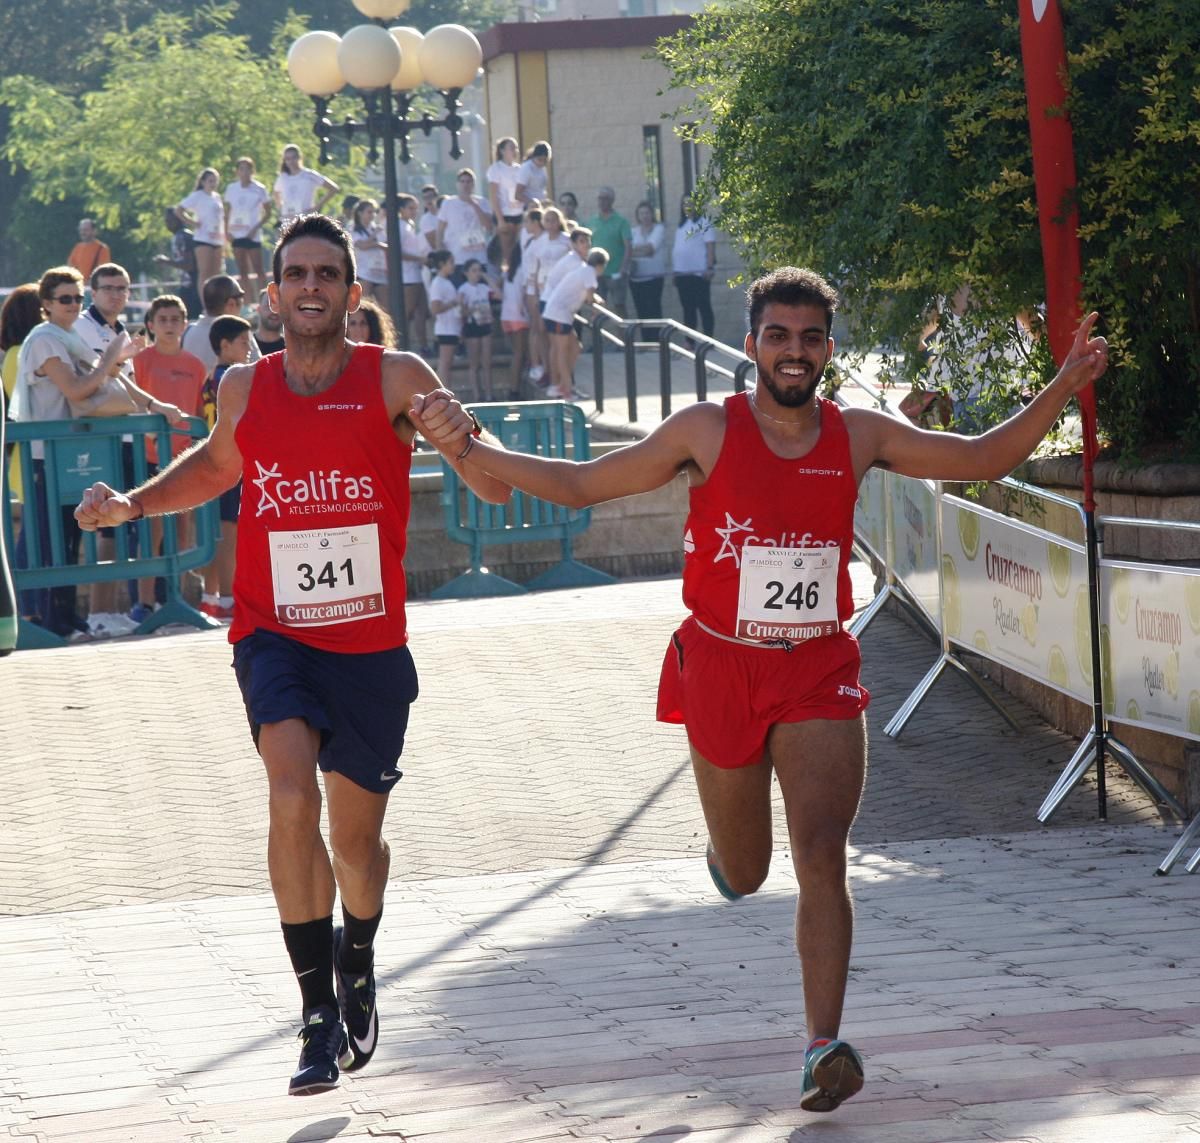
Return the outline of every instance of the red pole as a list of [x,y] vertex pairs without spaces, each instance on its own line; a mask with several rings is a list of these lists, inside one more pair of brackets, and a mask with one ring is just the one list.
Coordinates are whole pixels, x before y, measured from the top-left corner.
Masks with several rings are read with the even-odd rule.
[[[1053,357],[1060,365],[1069,350],[1081,316],[1080,297],[1081,263],[1078,236],[1077,184],[1071,124],[1066,112],[1067,60],[1059,0],[1018,0],[1022,49],[1045,278],[1048,334]],[[1094,511],[1093,464],[1098,448],[1096,432],[1096,407],[1094,387],[1090,385],[1078,395],[1083,425],[1084,507]]]

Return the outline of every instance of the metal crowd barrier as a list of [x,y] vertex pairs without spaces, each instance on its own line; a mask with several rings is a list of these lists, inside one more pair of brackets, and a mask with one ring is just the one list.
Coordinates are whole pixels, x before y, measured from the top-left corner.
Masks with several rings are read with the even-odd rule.
[[[432,599],[518,594],[533,590],[593,585],[616,582],[614,577],[573,559],[572,540],[590,525],[590,509],[569,509],[515,490],[509,504],[489,504],[472,493],[449,463],[442,459],[443,486],[442,501],[446,529],[450,538],[470,547],[471,569],[431,592]],[[537,401],[533,402],[476,404],[469,406],[484,427],[512,451],[547,457],[587,460],[590,456],[588,428],[582,409],[560,401]],[[561,561],[523,586],[489,571],[483,563],[485,547],[548,540],[560,543]]]
[[[109,560],[98,559],[96,533],[83,532],[79,562],[68,558],[73,542],[61,511],[78,503],[83,490],[100,480],[121,491],[128,485],[126,459],[131,459],[134,486],[147,479],[148,463],[144,442],[148,435],[154,437],[159,456],[170,457],[174,432],[184,432],[195,440],[208,435],[203,419],[189,418],[186,430],[171,430],[161,415],[14,423],[6,425],[6,436],[21,472],[24,498],[21,514],[27,556],[24,567],[12,567],[16,591],[158,577],[163,577],[166,603],[138,626],[133,634],[146,635],[169,623],[181,623],[205,629],[220,625],[184,602],[178,585],[182,572],[207,565],[213,558],[219,526],[216,500],[195,510],[196,540],[190,547],[180,549],[175,516],[163,517],[162,554],[152,554],[151,523],[144,519],[114,530],[115,556]],[[65,645],[66,639],[22,618],[18,627],[17,650]],[[2,501],[5,546],[10,554],[16,552],[13,506],[7,485],[8,465],[4,465]],[[35,501],[39,488],[45,500],[47,528]],[[35,462],[34,445],[41,444],[44,457]]]

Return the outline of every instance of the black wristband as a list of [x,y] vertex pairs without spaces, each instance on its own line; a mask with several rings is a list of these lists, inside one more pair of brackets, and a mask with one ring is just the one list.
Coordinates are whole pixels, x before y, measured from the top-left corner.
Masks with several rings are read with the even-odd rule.
[[469,435],[467,438],[467,442],[465,447],[461,453],[457,455],[456,460],[460,461],[465,459],[474,447],[476,439],[476,435]]

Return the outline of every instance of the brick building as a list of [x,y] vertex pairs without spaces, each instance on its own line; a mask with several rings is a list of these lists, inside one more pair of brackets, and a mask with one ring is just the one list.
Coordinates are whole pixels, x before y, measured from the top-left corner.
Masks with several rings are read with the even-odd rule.
[[[651,16],[639,18],[560,20],[495,25],[482,36],[485,74],[482,112],[493,140],[507,135],[517,138],[523,150],[543,138],[552,144],[551,188],[555,195],[569,189],[577,195],[581,221],[595,212],[596,188],[608,184],[616,190],[616,210],[633,222],[636,204],[643,199],[653,202],[666,230],[668,248],[679,220],[680,198],[692,190],[706,158],[700,149],[676,136],[670,113],[688,100],[688,92],[666,90],[671,76],[663,64],[650,56],[656,42],[688,25],[689,16]],[[725,236],[718,235],[716,274],[712,291],[717,337],[740,346],[745,330],[743,289],[726,285],[742,268]],[[669,284],[663,294],[666,317],[682,317],[675,290]]]

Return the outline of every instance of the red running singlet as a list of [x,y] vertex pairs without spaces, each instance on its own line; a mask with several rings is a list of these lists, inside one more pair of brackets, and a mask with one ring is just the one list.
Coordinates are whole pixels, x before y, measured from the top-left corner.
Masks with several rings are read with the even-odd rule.
[[410,507],[409,477],[413,450],[397,438],[382,396],[382,346],[362,345],[355,347],[348,366],[331,387],[313,396],[300,396],[286,386],[283,352],[261,359],[256,366],[247,405],[234,434],[243,458],[243,483],[234,587],[234,618],[228,638],[235,643],[259,628],[281,633],[313,647],[336,652],[369,653],[406,644],[404,555]]
[[[817,444],[800,459],[783,459],[767,447],[744,392],[727,397],[724,403],[726,426],[720,454],[706,482],[689,490],[690,507],[684,537],[683,599],[695,618],[713,631],[729,637],[738,636],[739,591],[744,547],[807,548],[839,546],[839,558],[836,576],[836,622],[842,624],[853,616],[854,606],[849,569],[857,489],[846,428],[836,403],[819,397],[821,428]],[[770,602],[783,621],[795,610],[783,596]]]

